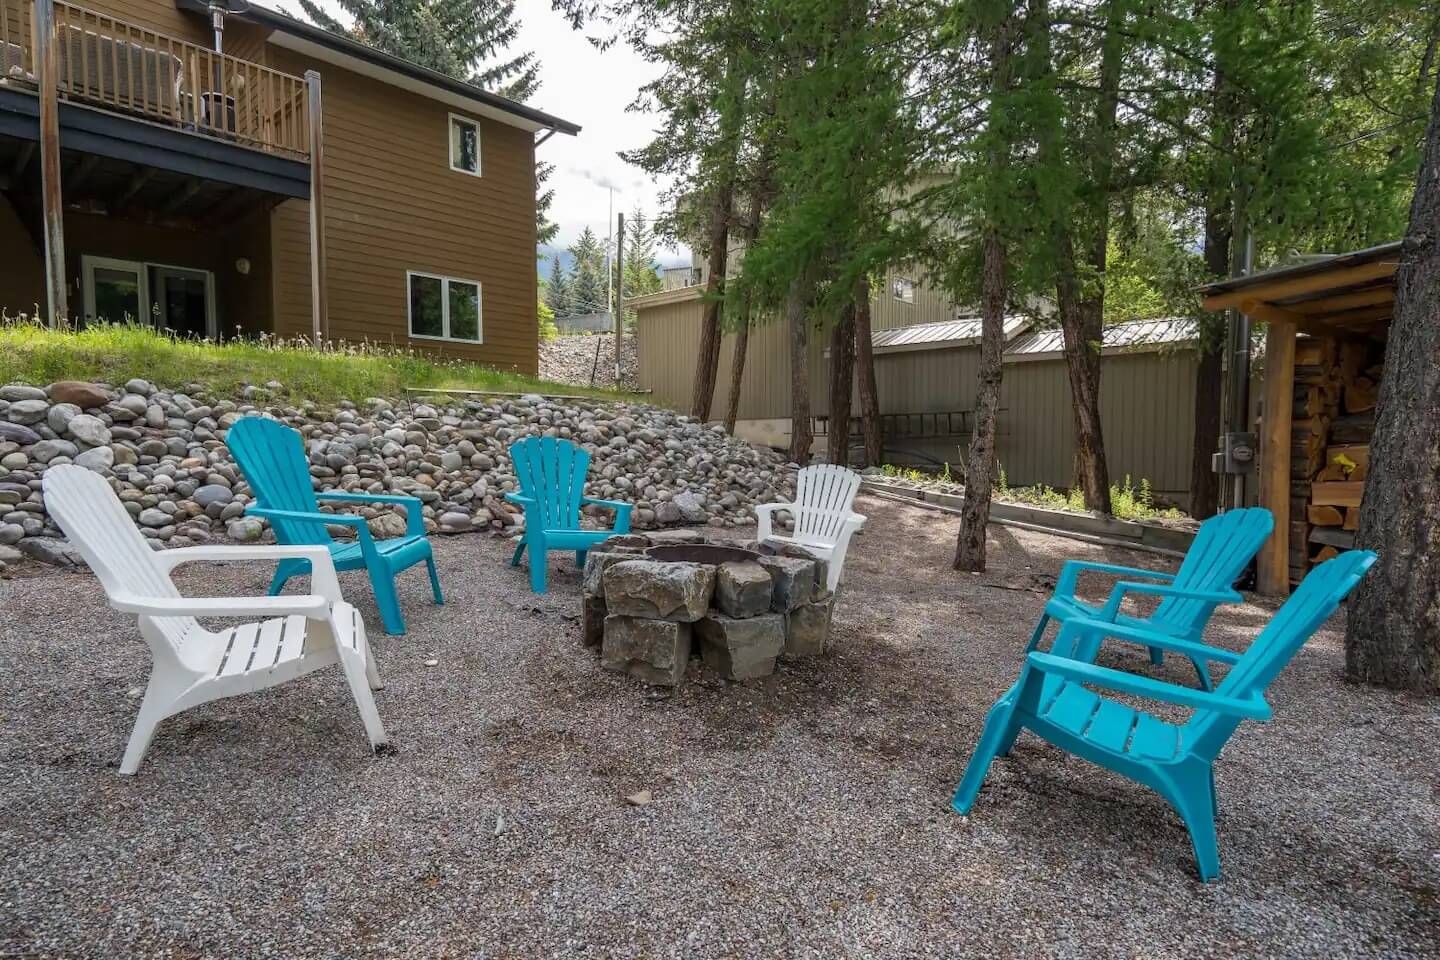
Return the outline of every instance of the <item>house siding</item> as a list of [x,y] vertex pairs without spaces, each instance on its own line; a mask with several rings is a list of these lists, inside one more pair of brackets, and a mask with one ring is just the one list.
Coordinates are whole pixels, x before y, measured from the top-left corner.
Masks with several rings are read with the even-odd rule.
[[[270,66],[297,75],[314,68],[322,74],[329,336],[405,346],[534,374],[538,367],[535,269],[534,143],[530,132],[472,115],[481,128],[481,177],[449,169],[448,123],[451,107],[325,63],[314,63],[290,50],[270,48]],[[480,281],[482,289],[482,345],[411,339],[408,334],[406,272],[412,270]],[[274,211],[271,221],[275,330],[281,336],[310,335],[311,317],[308,201],[288,200]]]

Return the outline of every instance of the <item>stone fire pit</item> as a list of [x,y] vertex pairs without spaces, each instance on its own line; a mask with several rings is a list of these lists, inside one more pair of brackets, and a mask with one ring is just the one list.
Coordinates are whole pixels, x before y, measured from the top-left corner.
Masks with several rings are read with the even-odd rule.
[[588,552],[584,573],[583,634],[586,646],[599,647],[602,666],[654,684],[676,686],[683,678],[692,654],[702,657],[706,665],[735,680],[771,675],[779,658],[787,660],[820,655],[826,646],[834,598],[827,589],[827,564],[792,546],[710,542],[699,532],[678,530],[613,536]]

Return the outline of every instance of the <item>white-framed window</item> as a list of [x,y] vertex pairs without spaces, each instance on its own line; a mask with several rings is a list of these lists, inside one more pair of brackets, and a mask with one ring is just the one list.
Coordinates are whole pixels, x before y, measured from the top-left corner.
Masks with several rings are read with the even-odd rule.
[[481,143],[479,122],[453,113],[448,116],[449,161],[451,170],[481,177]]
[[892,295],[895,300],[912,305],[915,301],[914,280],[903,277],[893,277],[892,282]]
[[407,270],[408,330],[412,338],[456,341],[470,343],[482,343],[481,284],[477,281]]

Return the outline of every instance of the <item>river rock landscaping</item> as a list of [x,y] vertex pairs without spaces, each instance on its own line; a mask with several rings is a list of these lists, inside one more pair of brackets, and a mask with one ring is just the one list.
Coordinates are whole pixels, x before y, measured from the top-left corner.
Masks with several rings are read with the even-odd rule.
[[[0,566],[24,556],[69,566],[79,561],[45,513],[41,490],[45,469],[72,461],[109,477],[145,536],[159,545],[185,546],[223,534],[240,542],[257,541],[267,534],[264,521],[244,515],[250,491],[223,442],[228,428],[242,416],[270,415],[298,429],[305,438],[312,476],[326,489],[409,494],[423,500],[427,532],[454,534],[484,529],[511,536],[523,527],[523,514],[502,497],[517,487],[507,452],[510,443],[532,433],[563,437],[582,443],[592,454],[587,494],[635,503],[632,521],[637,530],[684,523],[724,528],[751,521],[753,504],[788,499],[794,478],[781,454],[732,439],[719,429],[665,409],[621,401],[546,398],[542,395],[464,399],[440,396],[416,399],[372,398],[328,406],[289,401],[280,383],[246,386],[237,397],[215,397],[198,384],[179,390],[162,389],[140,378],[119,386],[75,381],[0,386]],[[375,537],[400,536],[406,528],[400,508],[368,507],[360,509]],[[348,536],[347,528],[335,526],[335,536]]]

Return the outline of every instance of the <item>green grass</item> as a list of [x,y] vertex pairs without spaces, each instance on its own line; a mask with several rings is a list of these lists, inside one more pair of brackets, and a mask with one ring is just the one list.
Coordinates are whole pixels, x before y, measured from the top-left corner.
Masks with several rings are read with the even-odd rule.
[[631,395],[554,383],[469,362],[446,360],[386,345],[333,343],[318,351],[303,341],[240,340],[223,343],[178,339],[141,326],[93,325],[77,332],[59,331],[8,319],[0,324],[0,384],[20,381],[41,386],[64,378],[119,383],[138,376],[168,389],[199,382],[219,396],[234,394],[244,385],[280,381],[291,400],[328,403],[343,399],[357,402],[367,397],[399,397],[405,387],[506,392],[530,392],[634,399]]
[[[1156,507],[1149,481],[1142,478],[1137,486],[1133,484],[1131,477],[1127,475],[1121,484],[1110,486],[1112,515],[1118,519],[1137,521],[1160,519],[1181,520],[1187,516],[1174,507]],[[1002,464],[993,491],[996,500],[1071,512],[1085,512],[1083,492],[1077,488],[1067,492],[1042,484],[1024,487],[1010,487]],[[948,463],[941,474],[928,473],[912,468],[886,464],[881,467],[885,475],[923,485],[938,482],[953,483]]]

